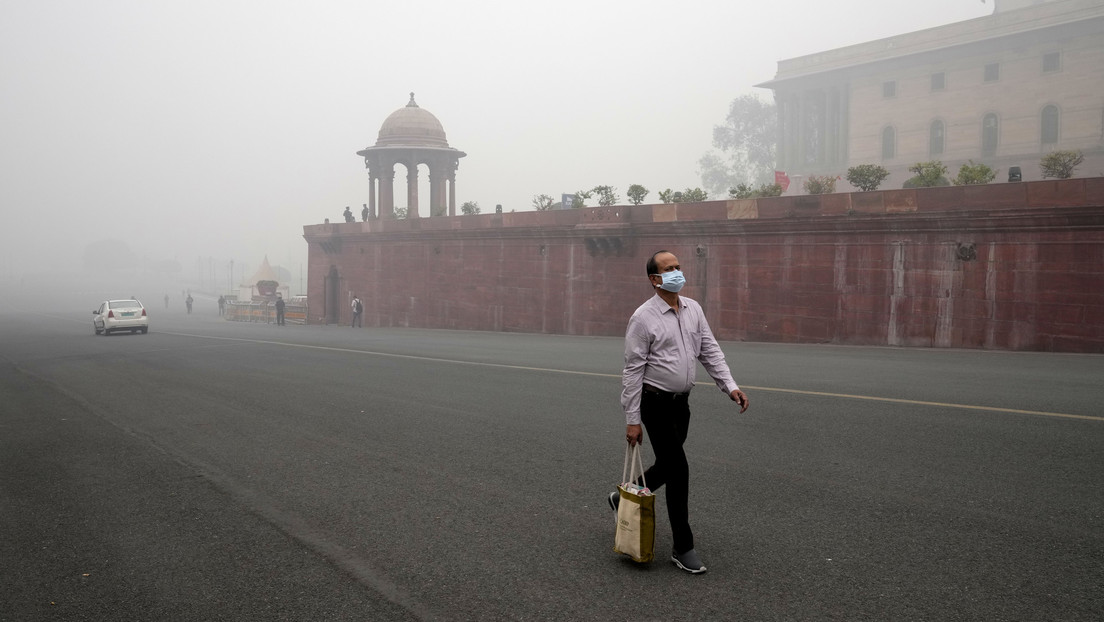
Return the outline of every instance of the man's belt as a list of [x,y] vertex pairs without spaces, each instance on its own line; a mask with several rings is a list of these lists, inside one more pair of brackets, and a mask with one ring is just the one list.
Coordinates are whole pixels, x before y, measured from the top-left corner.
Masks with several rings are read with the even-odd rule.
[[643,392],[655,395],[667,399],[675,400],[676,399],[685,399],[689,397],[689,392],[675,393],[662,390],[650,384],[644,383],[643,386]]

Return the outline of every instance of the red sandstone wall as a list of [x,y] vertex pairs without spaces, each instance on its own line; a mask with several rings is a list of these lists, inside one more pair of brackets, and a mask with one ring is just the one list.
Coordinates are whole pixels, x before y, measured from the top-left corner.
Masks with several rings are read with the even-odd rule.
[[669,205],[631,206],[308,226],[310,322],[326,321],[325,276],[337,267],[340,321],[349,322],[348,300],[355,291],[366,304],[365,326],[402,326],[620,336],[630,313],[651,293],[644,267],[649,254],[662,247],[678,254],[689,283],[683,293],[701,302],[719,339],[736,340],[1104,352],[1104,178]]

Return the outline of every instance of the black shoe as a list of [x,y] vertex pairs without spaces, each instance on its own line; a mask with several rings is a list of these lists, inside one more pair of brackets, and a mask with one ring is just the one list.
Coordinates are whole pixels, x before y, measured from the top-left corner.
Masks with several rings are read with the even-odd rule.
[[692,574],[698,574],[706,572],[706,568],[702,563],[695,550],[691,549],[681,554],[679,554],[673,551],[671,560],[681,569]]
[[618,491],[613,491],[608,496],[608,502],[611,508],[615,512],[617,512],[619,505],[620,495]]

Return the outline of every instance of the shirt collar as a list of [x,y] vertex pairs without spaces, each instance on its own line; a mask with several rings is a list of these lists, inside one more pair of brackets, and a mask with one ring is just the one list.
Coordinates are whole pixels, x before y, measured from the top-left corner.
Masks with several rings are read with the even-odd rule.
[[[657,292],[649,302],[654,306],[656,306],[660,313],[664,313],[669,311],[673,312],[674,311],[662,297]],[[678,299],[678,304],[680,308],[686,308],[686,304],[681,295]]]

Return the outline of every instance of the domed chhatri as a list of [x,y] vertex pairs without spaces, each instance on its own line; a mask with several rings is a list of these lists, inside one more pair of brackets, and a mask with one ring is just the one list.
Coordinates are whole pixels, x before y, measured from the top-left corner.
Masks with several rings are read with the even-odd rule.
[[408,104],[389,115],[380,128],[376,146],[393,146],[400,145],[411,146],[448,147],[445,132],[441,123],[433,114],[417,105],[412,91]]
[[418,165],[425,164],[429,170],[431,215],[444,215],[446,208],[446,186],[447,182],[447,213],[451,216],[456,214],[455,175],[459,162],[466,154],[449,146],[443,126],[433,114],[417,105],[412,91],[407,105],[391,113],[381,126],[375,145],[356,152],[363,158],[370,175],[369,213],[376,214],[377,191],[380,217],[392,217],[394,213],[394,166],[399,163],[407,168],[407,218],[418,218]]

